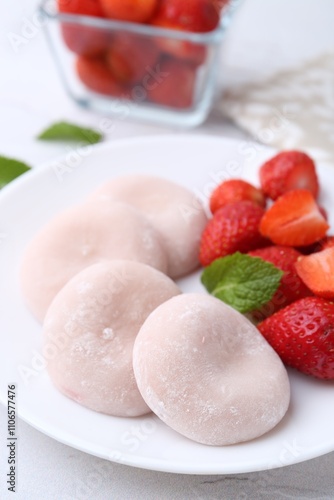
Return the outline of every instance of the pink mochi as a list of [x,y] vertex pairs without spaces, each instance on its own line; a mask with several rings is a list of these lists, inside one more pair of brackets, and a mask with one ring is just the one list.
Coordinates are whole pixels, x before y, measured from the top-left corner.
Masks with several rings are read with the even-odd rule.
[[85,407],[110,415],[122,417],[136,417],[150,412],[137,387],[133,371],[132,360],[133,344],[140,328],[150,313],[162,303],[181,292],[171,279],[147,265],[135,262],[114,260],[109,262],[96,264],[87,268],[70,280],[54,299],[47,313],[43,328],[43,339],[45,355],[48,359],[47,369],[52,382],[62,393]]
[[122,201],[132,205],[146,215],[161,237],[168,256],[168,275],[175,279],[186,275],[195,270],[199,265],[198,255],[201,236],[208,221],[204,210],[200,202],[190,190],[166,179],[142,175],[129,175],[116,178],[103,185],[92,194],[91,200],[101,199]]
[[101,200],[94,203],[87,203],[68,209],[55,217],[39,232],[31,242],[25,252],[21,269],[21,288],[28,306],[37,319],[42,322],[49,306],[55,296],[70,279],[83,269],[95,263],[115,259],[126,259],[145,263],[164,272],[168,271],[166,255],[157,232],[145,217],[138,211],[129,205],[115,201],[111,203]]
[[133,354],[134,371],[138,387],[146,403],[159,418],[174,430],[192,440],[208,445],[229,445],[251,440],[268,432],[280,422],[288,409],[290,398],[290,387],[287,372],[280,359],[255,327],[244,316],[214,297],[202,294],[185,294],[173,298],[158,307],[146,320],[136,339]]

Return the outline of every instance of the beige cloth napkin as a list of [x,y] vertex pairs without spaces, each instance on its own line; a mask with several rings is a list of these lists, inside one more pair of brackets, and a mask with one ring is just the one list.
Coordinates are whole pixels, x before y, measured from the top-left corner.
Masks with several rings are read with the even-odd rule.
[[224,94],[220,106],[223,114],[231,119],[239,126],[247,131],[258,141],[280,149],[296,149],[307,150],[318,161],[334,166],[334,52],[320,56],[296,69],[280,73],[263,83],[244,86],[234,91],[228,91]]

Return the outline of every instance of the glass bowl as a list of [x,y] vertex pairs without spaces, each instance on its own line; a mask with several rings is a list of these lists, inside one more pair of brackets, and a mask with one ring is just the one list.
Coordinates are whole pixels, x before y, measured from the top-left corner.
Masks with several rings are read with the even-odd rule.
[[67,93],[82,107],[107,115],[114,115],[119,119],[133,118],[162,124],[189,127],[198,125],[204,121],[211,109],[219,63],[219,49],[227,28],[238,5],[241,0],[231,0],[223,12],[219,26],[213,31],[205,33],[196,33],[164,29],[149,25],[130,23],[101,18],[71,14],[59,13],[55,1],[43,0],[39,8],[45,18],[45,31],[50,48]]

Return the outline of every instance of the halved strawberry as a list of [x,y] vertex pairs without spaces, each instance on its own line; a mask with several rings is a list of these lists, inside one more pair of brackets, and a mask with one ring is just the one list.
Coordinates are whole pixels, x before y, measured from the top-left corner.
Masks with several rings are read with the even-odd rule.
[[327,236],[318,242],[319,246],[319,251],[324,250],[328,248],[333,248],[334,246],[334,235],[329,235]]
[[220,208],[228,203],[245,200],[252,201],[262,207],[266,207],[266,199],[262,191],[251,184],[241,179],[231,179],[220,184],[213,192],[210,198],[210,208],[212,213],[214,213]]
[[310,191],[306,190],[294,190],[282,195],[268,210],[265,214],[261,222],[260,231],[262,235],[269,238],[277,245],[298,246],[305,246],[314,243],[326,235],[329,226],[320,211]]
[[326,220],[327,222],[328,220],[328,214],[325,208],[319,205],[318,206],[320,212]]
[[334,380],[334,303],[319,297],[308,297],[299,300],[279,311],[258,325],[258,329],[281,358],[283,362],[295,368],[304,373],[323,379]]
[[332,236],[328,235],[316,242],[308,246],[300,247],[296,249],[301,252],[301,254],[305,255],[309,255],[318,252],[320,252],[325,249],[328,248],[334,247],[334,236]]
[[301,256],[298,260],[295,265],[297,273],[303,281],[315,294],[324,298],[333,299],[334,297],[334,248],[332,247],[307,256]]
[[279,287],[271,301],[260,309],[252,313],[252,317],[257,321],[261,321],[270,315],[297,300],[309,296],[314,295],[298,275],[295,268],[295,264],[302,254],[293,248],[284,246],[270,246],[268,247],[259,249],[249,252],[250,256],[263,258],[262,259],[273,264],[284,272],[284,274],[281,279],[281,283]]
[[259,224],[264,213],[264,209],[250,201],[239,201],[225,206],[218,210],[213,217],[208,223],[206,228],[203,233],[200,248],[200,262],[205,267],[218,258],[231,254],[237,251],[246,253],[253,249],[262,247],[268,245],[268,241],[259,234]]
[[306,154],[299,151],[286,151],[278,154],[262,165],[259,172],[262,189],[267,196],[274,200],[288,191],[300,189],[308,189],[316,199],[319,191],[319,185],[315,165],[312,159]]

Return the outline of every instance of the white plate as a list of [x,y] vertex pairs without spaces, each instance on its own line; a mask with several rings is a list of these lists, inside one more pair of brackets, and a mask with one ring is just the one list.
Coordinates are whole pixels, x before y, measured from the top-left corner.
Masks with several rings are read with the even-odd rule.
[[[143,172],[164,176],[195,190],[204,200],[217,182],[227,178],[240,176],[257,183],[257,168],[272,152],[256,144],[194,135],[188,136],[160,137],[121,141],[77,152],[60,161],[24,175],[2,190],[0,197],[0,326],[1,338],[0,361],[0,400],[7,405],[6,385],[14,382],[18,384],[17,400],[20,417],[44,433],[63,443],[100,457],[125,464],[155,470],[194,474],[216,474],[249,472],[287,465],[309,459],[334,450],[334,384],[319,381],[291,371],[292,397],[291,407],[283,421],[272,432],[251,442],[227,447],[211,447],[197,444],[179,435],[151,416],[133,419],[114,418],[99,414],[79,406],[56,391],[49,381],[41,353],[41,328],[32,317],[23,303],[18,282],[18,270],[24,248],[40,227],[61,209],[81,201],[91,190],[111,177],[130,172]],[[322,190],[322,204],[334,214],[334,201],[329,199],[334,190],[333,170],[320,168]],[[184,291],[202,291],[198,273],[180,282]]]

